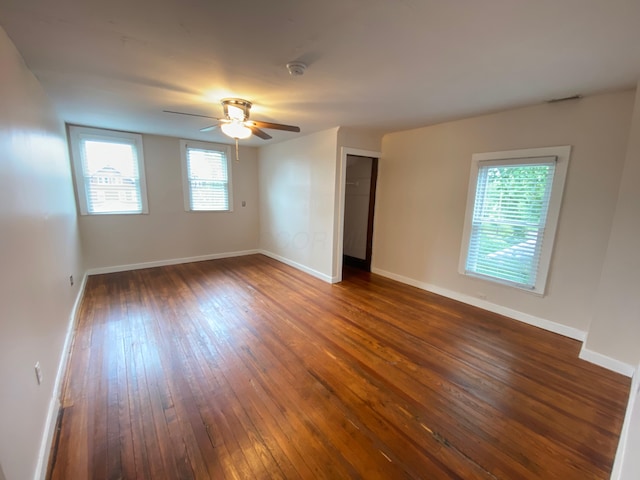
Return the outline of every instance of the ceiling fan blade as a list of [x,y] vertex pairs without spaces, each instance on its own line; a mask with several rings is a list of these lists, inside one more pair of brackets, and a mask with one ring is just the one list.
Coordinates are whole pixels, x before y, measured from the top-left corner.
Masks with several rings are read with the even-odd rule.
[[217,124],[213,125],[211,125],[200,129],[200,132],[208,132],[213,130],[217,128],[218,128],[219,125]]
[[254,134],[260,138],[266,140],[273,138],[268,134],[262,130],[256,127],[257,126],[248,125],[248,127],[252,132]]
[[190,113],[173,111],[165,110],[162,111],[165,113],[169,113],[182,115],[200,117],[204,118],[208,118],[218,120],[223,120],[216,117]]
[[296,126],[285,125],[281,124],[267,122],[252,120],[249,121],[256,127],[288,131],[293,132],[300,132],[300,128]]

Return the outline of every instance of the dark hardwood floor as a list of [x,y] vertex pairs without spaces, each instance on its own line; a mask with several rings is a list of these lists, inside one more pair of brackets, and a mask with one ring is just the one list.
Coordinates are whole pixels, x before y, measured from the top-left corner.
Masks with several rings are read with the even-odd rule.
[[330,285],[266,257],[258,255],[89,277],[65,382],[59,426],[49,472],[51,479],[345,479],[609,479],[629,388],[630,380],[578,359],[579,342],[364,272],[349,271],[341,284]]

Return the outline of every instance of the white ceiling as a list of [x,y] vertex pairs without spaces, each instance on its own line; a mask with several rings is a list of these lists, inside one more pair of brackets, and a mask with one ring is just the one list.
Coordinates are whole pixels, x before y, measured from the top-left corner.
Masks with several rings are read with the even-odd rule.
[[[211,123],[206,119],[161,113],[167,109],[221,117],[220,98],[239,97],[255,102],[251,118],[300,126],[302,134],[267,130],[277,142],[337,125],[395,131],[566,96],[633,87],[640,78],[640,0],[181,0],[0,0],[0,22],[48,93],[64,120],[70,123],[230,143],[228,138],[218,132],[200,133],[199,129]],[[298,59],[310,65],[303,77],[290,77],[284,65]],[[253,137],[244,144],[263,145],[267,142]]]

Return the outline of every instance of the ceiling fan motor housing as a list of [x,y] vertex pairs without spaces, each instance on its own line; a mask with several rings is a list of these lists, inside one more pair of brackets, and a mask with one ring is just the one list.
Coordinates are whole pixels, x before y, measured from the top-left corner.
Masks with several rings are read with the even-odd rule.
[[233,98],[226,98],[221,100],[223,107],[225,117],[229,118],[229,119],[242,122],[246,121],[249,117],[249,113],[253,103],[243,99]]

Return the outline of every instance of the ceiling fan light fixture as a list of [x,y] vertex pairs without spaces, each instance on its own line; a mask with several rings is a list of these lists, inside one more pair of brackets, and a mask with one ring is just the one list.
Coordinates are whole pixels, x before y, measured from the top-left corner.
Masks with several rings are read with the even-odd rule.
[[249,116],[252,103],[246,100],[235,98],[226,98],[221,100],[224,111],[224,117],[222,118],[207,115],[175,111],[167,110],[163,110],[163,112],[182,115],[212,119],[217,121],[216,123],[200,130],[203,132],[210,131],[219,126],[224,134],[236,140],[236,148],[239,139],[245,139],[255,135],[263,140],[269,140],[274,138],[262,129],[272,129],[293,132],[300,132],[300,127],[263,121],[250,120]]
[[222,124],[220,128],[226,135],[232,138],[237,139],[245,139],[251,136],[252,132],[250,128],[246,127],[245,125],[235,119],[234,121],[227,123]]

